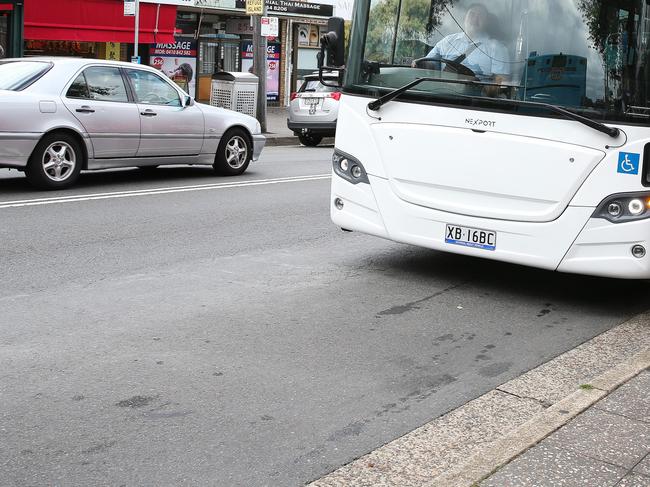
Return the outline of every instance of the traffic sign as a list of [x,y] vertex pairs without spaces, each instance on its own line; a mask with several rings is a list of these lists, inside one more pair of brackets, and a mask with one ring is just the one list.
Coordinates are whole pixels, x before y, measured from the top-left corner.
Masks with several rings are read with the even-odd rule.
[[246,15],[262,15],[264,12],[264,0],[246,0]]
[[261,35],[264,37],[277,37],[279,34],[279,23],[277,17],[261,17]]

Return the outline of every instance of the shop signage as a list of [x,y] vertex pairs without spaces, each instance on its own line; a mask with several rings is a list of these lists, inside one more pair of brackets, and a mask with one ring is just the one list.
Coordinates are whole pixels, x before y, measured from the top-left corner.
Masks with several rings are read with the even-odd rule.
[[[333,15],[333,5],[315,3],[297,0],[266,0],[267,12],[280,14],[291,15],[330,17]],[[236,8],[247,8],[247,3],[257,0],[236,0]]]
[[[267,101],[279,101],[279,96],[280,63],[281,61],[281,47],[280,43],[269,43],[267,45],[267,77],[266,81]],[[243,41],[241,45],[242,52],[241,53],[241,72],[248,72],[253,64],[253,43],[250,41]]]
[[320,37],[325,34],[326,27],[312,24],[299,24],[298,29],[298,46],[304,46],[319,47]]
[[110,42],[106,44],[106,49],[105,58],[108,60],[120,60],[121,54],[121,48],[120,43]]
[[167,4],[171,5],[184,6],[194,6],[195,2],[195,0],[140,0],[141,2],[148,3]]
[[247,35],[252,35],[254,30],[249,18],[234,18],[226,21],[226,34]]
[[279,34],[279,25],[277,17],[261,17],[261,36],[266,37],[277,37]]
[[236,7],[235,0],[193,0],[194,6],[197,7],[204,8],[227,9],[235,9]]
[[183,41],[170,44],[151,44],[149,49],[150,59],[150,64],[159,70],[170,78],[184,90],[189,94],[194,95],[196,91],[196,63],[197,45],[196,41]]
[[134,0],[124,0],[124,16],[135,16],[136,12],[136,1]]

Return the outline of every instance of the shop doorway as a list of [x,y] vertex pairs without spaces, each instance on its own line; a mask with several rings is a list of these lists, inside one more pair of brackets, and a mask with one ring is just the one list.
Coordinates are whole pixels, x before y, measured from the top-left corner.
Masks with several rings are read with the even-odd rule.
[[210,97],[211,80],[213,74],[222,71],[234,72],[241,70],[240,41],[238,37],[237,39],[222,39],[200,40],[199,45],[198,81],[199,85],[197,94],[197,98],[201,101],[208,101]]

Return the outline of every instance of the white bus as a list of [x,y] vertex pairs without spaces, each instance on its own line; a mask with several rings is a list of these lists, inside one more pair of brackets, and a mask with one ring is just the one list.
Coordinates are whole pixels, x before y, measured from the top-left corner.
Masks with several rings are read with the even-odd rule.
[[650,279],[650,90],[650,1],[639,0],[356,0],[346,65],[342,65],[342,20],[330,19],[330,32],[323,37],[324,71],[338,71],[343,89],[338,118],[331,190],[331,218],[340,228],[434,249],[565,272],[634,279]]

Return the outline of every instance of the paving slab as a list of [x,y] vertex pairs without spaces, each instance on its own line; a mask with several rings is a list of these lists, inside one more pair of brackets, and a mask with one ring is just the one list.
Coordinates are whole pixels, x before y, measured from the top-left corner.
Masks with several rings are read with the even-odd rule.
[[629,474],[620,481],[615,487],[646,487],[650,486],[650,477],[648,477],[636,474]]
[[612,413],[632,419],[648,423],[650,423],[650,371],[645,371],[636,378],[625,384],[595,405],[594,407]]
[[575,453],[631,469],[646,456],[650,449],[650,424],[637,421],[593,408],[586,411],[548,438],[545,442],[548,446],[560,447]]
[[645,475],[650,477],[650,452],[634,469],[634,473]]
[[536,486],[553,487],[557,486],[568,487],[612,487],[626,475],[626,469],[591,458],[586,457],[559,447],[542,443],[529,450],[520,457],[482,483],[479,487],[532,487]]

